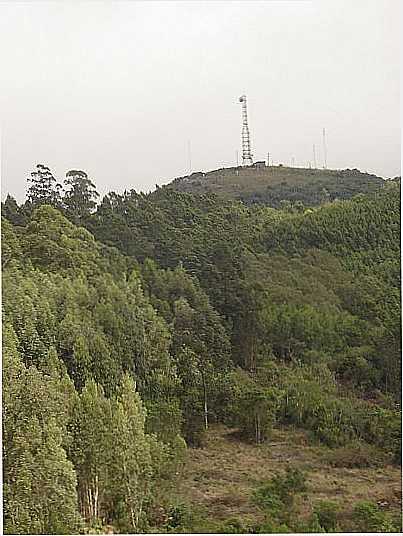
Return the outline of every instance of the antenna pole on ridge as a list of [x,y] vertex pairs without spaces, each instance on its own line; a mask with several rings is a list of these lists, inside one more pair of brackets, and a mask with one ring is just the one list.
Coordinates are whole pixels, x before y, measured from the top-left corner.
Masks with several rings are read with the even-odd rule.
[[324,160],[324,169],[327,169],[327,152],[326,141],[326,137],[325,128],[323,128],[323,142]]
[[239,101],[242,105],[242,166],[253,165],[253,160],[251,150],[250,136],[248,124],[247,111],[247,104],[246,95],[242,95],[239,99]]

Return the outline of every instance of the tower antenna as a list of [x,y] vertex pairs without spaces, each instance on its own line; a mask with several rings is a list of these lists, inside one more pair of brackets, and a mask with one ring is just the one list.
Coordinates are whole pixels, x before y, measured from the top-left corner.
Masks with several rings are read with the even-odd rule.
[[323,142],[324,160],[324,169],[327,169],[327,154],[326,141],[326,137],[325,128],[323,128]]
[[239,99],[239,102],[242,103],[242,166],[253,165],[253,160],[251,150],[250,137],[248,125],[247,110],[247,102],[246,95],[242,95]]
[[313,144],[313,153],[314,169],[318,168],[317,167],[316,160],[316,151],[315,144]]

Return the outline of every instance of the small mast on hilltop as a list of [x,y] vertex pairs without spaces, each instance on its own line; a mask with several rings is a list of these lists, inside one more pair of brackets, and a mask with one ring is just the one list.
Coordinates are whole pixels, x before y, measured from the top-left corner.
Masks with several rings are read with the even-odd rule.
[[242,166],[253,165],[253,160],[251,151],[250,136],[248,124],[247,111],[247,102],[246,95],[242,95],[239,99],[239,101],[242,105]]

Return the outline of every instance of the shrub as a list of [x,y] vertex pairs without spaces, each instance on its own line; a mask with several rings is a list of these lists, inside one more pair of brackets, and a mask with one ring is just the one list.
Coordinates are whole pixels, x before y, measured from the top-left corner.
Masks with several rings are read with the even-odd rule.
[[317,378],[312,379],[313,374],[309,375],[310,367],[301,367],[297,375],[296,370],[286,383],[281,414],[284,422],[291,423],[313,432],[316,438],[330,447],[340,447],[359,440],[375,445],[394,457],[395,463],[399,463],[399,455],[401,447],[401,412],[383,407],[352,397],[341,397],[329,380]]
[[177,504],[179,505],[172,506],[168,512],[168,517],[166,522],[165,527],[168,531],[170,531],[181,528],[187,525],[191,516],[188,506],[183,504]]
[[283,522],[288,520],[293,508],[295,495],[306,490],[306,475],[298,469],[287,468],[284,474],[277,474],[266,484],[257,489],[253,496],[254,502],[264,510],[268,517],[267,521],[274,521]]
[[238,518],[231,518],[224,521],[219,528],[218,532],[226,534],[242,534],[246,533],[251,532],[250,528],[245,526]]
[[269,534],[288,534],[292,532],[292,531],[288,525],[283,523],[279,524],[271,520],[268,520],[254,530],[258,533]]
[[357,503],[353,511],[353,520],[358,532],[400,532],[401,528],[393,519],[391,515],[385,512],[381,511],[377,505],[368,501],[364,501]]
[[384,465],[387,461],[387,455],[378,448],[358,441],[349,443],[345,446],[331,450],[326,456],[326,460],[331,466],[335,467],[356,468],[375,467]]
[[368,442],[381,446],[396,457],[401,448],[401,435],[402,431],[401,424],[401,412],[387,409],[377,406],[373,406],[366,414],[363,423],[363,435]]
[[338,532],[338,528],[337,517],[340,510],[340,506],[336,503],[332,501],[320,501],[314,508],[313,513],[316,517],[320,527],[321,527],[327,532]]
[[304,520],[298,519],[294,522],[293,527],[294,532],[303,534],[308,533],[324,533],[327,531],[320,525],[317,514],[313,513],[308,519],[309,520]]

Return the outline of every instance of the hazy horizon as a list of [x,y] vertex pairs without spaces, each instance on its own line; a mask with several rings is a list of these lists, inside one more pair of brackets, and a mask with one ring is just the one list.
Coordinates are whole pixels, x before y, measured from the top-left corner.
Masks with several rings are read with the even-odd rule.
[[0,75],[1,161],[2,197],[9,193],[21,202],[24,198],[27,178],[37,163],[47,164],[61,182],[69,169],[84,169],[102,194],[132,188],[145,192],[189,172],[189,140],[191,145],[191,171],[208,170],[235,165],[241,137],[241,111],[238,96],[247,94],[252,150],[256,161],[266,159],[269,151],[274,162],[305,167],[313,160],[313,147],[315,143],[318,168],[323,164],[322,129],[326,127],[328,168],[355,168],[387,178],[401,175],[399,50],[401,9],[398,0],[285,1],[257,2],[0,2],[0,53],[2,69]]

